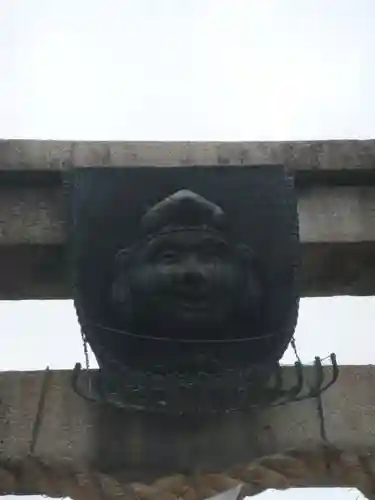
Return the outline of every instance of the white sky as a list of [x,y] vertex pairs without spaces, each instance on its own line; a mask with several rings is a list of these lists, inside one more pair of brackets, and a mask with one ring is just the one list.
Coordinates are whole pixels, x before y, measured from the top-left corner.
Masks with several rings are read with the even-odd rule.
[[[0,138],[142,140],[253,140],[375,138],[375,65],[375,2],[371,0],[132,0],[0,0]],[[4,332],[0,352],[1,370],[44,368],[47,364],[56,368],[67,368],[83,358],[78,328],[70,302],[2,302],[0,306],[0,328]],[[334,298],[302,301],[297,340],[303,361],[335,351],[341,363],[374,364],[375,354],[370,340],[375,317],[374,299]],[[358,498],[358,493],[332,490],[328,494],[312,490],[302,492],[306,498]],[[263,497],[291,500],[301,492],[269,493]],[[288,352],[283,361],[290,363],[292,358]]]

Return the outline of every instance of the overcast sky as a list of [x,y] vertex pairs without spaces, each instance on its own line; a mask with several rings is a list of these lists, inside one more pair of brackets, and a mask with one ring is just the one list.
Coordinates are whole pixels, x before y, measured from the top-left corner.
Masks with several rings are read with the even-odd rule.
[[[136,140],[253,140],[375,138],[375,29],[375,2],[371,0],[122,0],[0,0],[0,138]],[[0,352],[1,370],[53,367],[69,368],[83,358],[77,322],[70,302],[39,302],[7,303],[0,303],[0,325],[3,335]],[[374,299],[334,298],[302,301],[296,340],[304,361],[335,351],[341,363],[374,363],[375,353],[370,349],[375,317]],[[311,490],[302,494],[312,499],[358,498],[357,492],[330,491],[328,495]],[[290,500],[297,497],[292,492],[270,493],[263,497]],[[284,362],[293,362],[291,354],[287,353]]]

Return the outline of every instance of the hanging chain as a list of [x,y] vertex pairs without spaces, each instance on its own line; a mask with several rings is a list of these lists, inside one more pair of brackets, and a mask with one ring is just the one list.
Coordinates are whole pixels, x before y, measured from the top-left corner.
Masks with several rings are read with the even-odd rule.
[[[69,176],[66,172],[70,173],[68,172],[72,165],[66,165],[66,171],[62,176],[61,180],[62,184],[62,195],[67,201],[69,200],[71,187],[70,183]],[[85,362],[85,366],[86,370],[90,369],[89,357],[88,346],[88,342],[85,334],[81,327],[81,336],[83,344]],[[67,215],[67,219],[71,222],[72,215],[71,210],[70,203],[67,202],[66,204],[69,208]],[[72,259],[71,252],[68,252],[68,258],[69,268],[73,267],[72,263]],[[75,277],[72,277],[72,282],[73,280],[72,287],[74,292],[76,286]],[[78,323],[80,323],[78,316],[77,317]],[[77,310],[76,313],[77,316]]]
[[[327,431],[326,431],[324,414],[323,405],[321,394],[322,393],[318,393],[316,396],[317,406],[317,410],[319,419],[320,429],[320,435],[323,442],[327,444],[329,443],[327,436]],[[296,357],[299,363],[301,360],[297,350],[295,336],[293,336],[291,341],[291,345]]]
[[303,363],[301,361],[301,359],[298,353],[296,345],[295,336],[293,336],[291,340],[291,345],[297,360],[298,360],[299,363]]
[[[319,428],[320,436],[322,440],[325,447],[325,464],[328,472],[330,469],[330,462],[328,454],[329,452],[329,447],[331,444],[328,438],[325,423],[324,409],[323,406],[322,395],[319,391],[315,397],[317,404],[317,411],[319,422]],[[295,336],[293,336],[291,341],[291,345],[296,357],[299,363],[301,360],[297,350]]]
[[85,364],[86,370],[89,370],[90,368],[89,359],[88,346],[88,342],[86,337],[83,331],[81,329],[81,335],[83,343],[84,354],[85,360]]

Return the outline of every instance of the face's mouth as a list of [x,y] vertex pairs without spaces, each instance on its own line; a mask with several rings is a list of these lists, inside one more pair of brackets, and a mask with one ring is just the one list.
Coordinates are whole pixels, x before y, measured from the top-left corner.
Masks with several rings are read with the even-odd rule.
[[196,313],[208,311],[212,309],[210,297],[207,291],[202,291],[190,289],[175,289],[171,290],[164,294],[164,300],[168,303],[173,307],[177,307],[179,310],[183,310],[187,312]]
[[209,290],[205,289],[184,288],[174,290],[170,295],[171,299],[178,302],[185,303],[189,307],[195,308],[207,306],[211,302],[210,298],[211,294],[210,294]]
[[184,310],[194,312],[204,312],[210,310],[209,305],[206,300],[205,302],[194,300],[188,300],[184,299],[184,300],[179,301],[179,303]]

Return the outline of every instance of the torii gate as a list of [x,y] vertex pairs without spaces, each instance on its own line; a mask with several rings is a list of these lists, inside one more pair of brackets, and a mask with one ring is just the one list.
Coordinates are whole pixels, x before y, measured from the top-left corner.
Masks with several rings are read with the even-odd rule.
[[[197,422],[184,418],[136,416],[86,403],[71,390],[69,371],[7,372],[0,373],[0,493],[45,494],[51,496],[69,496],[76,500],[85,498],[203,499],[243,483],[241,495],[252,495],[268,488],[283,489],[294,486],[355,486],[370,498],[375,498],[375,369],[370,366],[341,366],[339,381],[323,395],[324,420],[319,418],[316,400],[310,400],[264,411],[253,417],[237,415]],[[61,187],[61,171],[76,166],[140,166],[229,165],[239,169],[241,165],[282,163],[295,173],[298,193],[302,257],[303,296],[356,295],[374,295],[375,288],[375,141],[279,142],[246,143],[80,142],[2,140],[0,147],[0,299],[70,298],[69,278],[64,261],[65,221],[64,199]],[[286,377],[291,368],[285,367]]]

